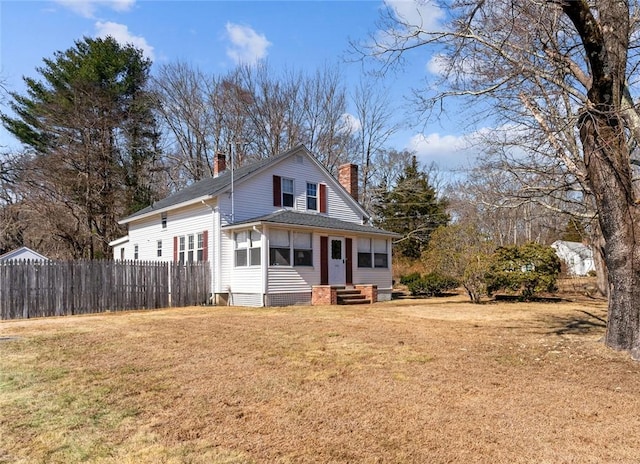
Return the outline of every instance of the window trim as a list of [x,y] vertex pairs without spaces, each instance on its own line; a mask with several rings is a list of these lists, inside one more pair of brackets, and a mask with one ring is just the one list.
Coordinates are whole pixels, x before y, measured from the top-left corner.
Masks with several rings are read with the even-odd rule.
[[[313,267],[313,232],[299,232],[293,231],[293,238],[291,242],[293,258],[293,267]],[[304,234],[309,236],[309,248],[296,245],[295,234]],[[298,264],[298,252],[309,253],[309,264]]]
[[[261,256],[262,234],[260,231],[253,229],[244,229],[246,230],[237,231],[233,233],[234,249],[234,267],[238,267],[242,268],[247,267],[256,267],[261,265]],[[246,234],[246,237],[242,247],[238,247],[238,235],[242,233]],[[245,264],[238,264],[238,255],[244,255],[244,260]],[[259,234],[257,237],[253,236],[255,234]]]
[[[295,208],[295,179],[289,178],[281,177],[281,205],[286,208]],[[291,192],[285,191],[285,181],[291,181]],[[285,201],[285,198],[289,198],[290,195],[290,205],[287,205],[288,201]]]
[[[313,244],[314,235],[312,231],[308,231],[291,229],[271,229],[269,240],[269,267],[300,267],[313,268],[314,264],[314,242]],[[286,232],[288,239],[288,245],[280,244],[273,244],[271,237],[274,231]],[[304,234],[309,236],[310,248],[296,245],[295,240],[295,234]],[[309,257],[304,260],[310,264],[297,263],[297,252],[303,252]],[[285,258],[283,263],[278,263],[278,257]]]
[[[306,209],[310,211],[319,211],[319,192],[318,183],[310,182],[306,182]],[[309,205],[311,199],[315,202],[315,206],[313,209]],[[315,195],[310,195],[310,186],[315,190]]]
[[[389,269],[389,240],[385,238],[359,237],[358,240],[357,263],[357,268],[368,269]],[[385,251],[376,251],[376,241],[385,243]],[[361,251],[361,240],[368,240],[369,245],[367,250]],[[379,260],[383,260],[381,264],[378,264]]]

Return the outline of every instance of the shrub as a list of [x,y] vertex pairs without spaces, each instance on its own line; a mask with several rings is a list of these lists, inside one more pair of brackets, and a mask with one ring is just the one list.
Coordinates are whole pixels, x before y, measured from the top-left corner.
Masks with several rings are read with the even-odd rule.
[[401,276],[400,279],[400,283],[403,285],[409,285],[409,284],[418,280],[421,279],[421,274],[418,272],[412,272],[412,273],[405,275]]
[[433,296],[442,295],[445,291],[454,289],[458,287],[459,283],[456,279],[432,272],[413,280],[407,284],[408,288],[412,295]]
[[524,299],[530,299],[538,292],[552,292],[557,290],[556,282],[561,268],[560,261],[553,248],[534,243],[528,243],[521,246],[508,246],[498,248],[492,257],[490,266],[486,274],[487,291],[490,296],[498,290],[507,290],[515,293],[519,292]]

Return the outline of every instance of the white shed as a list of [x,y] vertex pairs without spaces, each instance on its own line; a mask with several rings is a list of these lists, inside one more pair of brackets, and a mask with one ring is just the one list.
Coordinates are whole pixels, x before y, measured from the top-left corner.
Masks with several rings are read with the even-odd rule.
[[24,246],[4,254],[0,256],[0,262],[5,261],[27,260],[44,261],[48,261],[49,259],[43,255],[34,251],[27,247]]

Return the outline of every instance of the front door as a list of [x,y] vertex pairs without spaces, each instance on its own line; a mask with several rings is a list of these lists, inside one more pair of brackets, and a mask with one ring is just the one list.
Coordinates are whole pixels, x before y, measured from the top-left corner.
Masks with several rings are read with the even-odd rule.
[[345,239],[341,237],[329,237],[329,246],[328,248],[329,258],[328,262],[329,266],[329,285],[345,285],[346,279],[345,250]]

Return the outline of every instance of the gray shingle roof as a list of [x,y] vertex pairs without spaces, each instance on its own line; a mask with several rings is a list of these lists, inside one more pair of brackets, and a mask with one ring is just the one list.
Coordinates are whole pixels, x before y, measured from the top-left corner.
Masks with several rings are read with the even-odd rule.
[[399,236],[398,234],[381,229],[368,225],[363,225],[340,220],[322,215],[318,214],[305,213],[288,210],[281,210],[263,216],[243,221],[237,222],[227,227],[234,227],[247,224],[263,222],[275,224],[290,225],[310,227],[321,229],[336,230],[390,236]]
[[[231,183],[231,171],[228,169],[217,177],[206,178],[195,183],[129,216],[120,222],[127,222],[137,217],[196,199],[207,196],[214,197],[229,187]],[[273,157],[267,158],[248,165],[243,166],[234,170],[234,183],[240,181],[244,178],[270,164],[275,163],[284,158],[301,149],[302,145]]]

